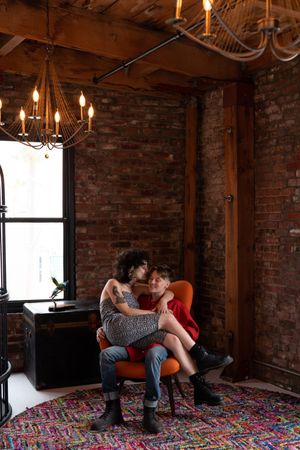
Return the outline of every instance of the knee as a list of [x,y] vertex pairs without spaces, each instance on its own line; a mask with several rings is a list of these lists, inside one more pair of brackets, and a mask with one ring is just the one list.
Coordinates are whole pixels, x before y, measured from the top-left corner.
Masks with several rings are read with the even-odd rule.
[[113,352],[110,348],[106,348],[100,352],[99,358],[100,364],[110,363],[113,362],[114,358],[113,357]]
[[180,340],[176,335],[169,333],[168,333],[164,341],[164,344],[171,350],[175,348],[180,344]]
[[162,314],[161,317],[163,321],[163,325],[167,326],[170,325],[171,325],[178,321],[177,320],[174,316],[174,315],[170,313],[171,314]]
[[162,346],[155,346],[147,351],[145,358],[145,364],[148,365],[154,365],[159,364],[166,359],[168,354],[166,348]]

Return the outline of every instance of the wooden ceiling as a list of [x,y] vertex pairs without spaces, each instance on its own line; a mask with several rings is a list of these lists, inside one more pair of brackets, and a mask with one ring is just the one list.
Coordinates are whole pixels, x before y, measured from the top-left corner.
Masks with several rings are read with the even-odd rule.
[[[45,49],[48,42],[47,29],[55,48],[54,55],[60,79],[80,84],[95,85],[95,78],[102,76],[175,35],[173,29],[164,22],[174,15],[175,0],[49,0],[48,7],[49,26],[47,27],[46,0],[0,0],[0,71],[24,74],[37,74],[45,54]],[[204,49],[185,38],[178,38],[134,63],[99,82],[99,86],[119,87],[137,90],[159,90],[186,93],[200,93],[213,85],[242,79],[247,73],[240,63],[233,62]],[[187,0],[183,2],[186,13],[192,14],[196,7],[199,8],[199,0]]]

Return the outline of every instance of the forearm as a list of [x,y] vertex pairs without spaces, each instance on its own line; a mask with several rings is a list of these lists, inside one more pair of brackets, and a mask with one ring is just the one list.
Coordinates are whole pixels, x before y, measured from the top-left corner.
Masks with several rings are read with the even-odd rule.
[[137,315],[143,315],[154,314],[154,312],[147,310],[143,310],[136,308],[129,308],[125,314],[128,316]]
[[167,289],[164,293],[160,300],[161,301],[168,303],[169,301],[173,300],[174,296],[174,293],[171,291]]

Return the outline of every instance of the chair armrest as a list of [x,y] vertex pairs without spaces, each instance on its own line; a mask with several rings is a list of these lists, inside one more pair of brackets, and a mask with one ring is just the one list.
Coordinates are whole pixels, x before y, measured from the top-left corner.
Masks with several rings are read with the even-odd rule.
[[103,350],[111,346],[110,342],[108,341],[106,337],[102,338],[100,338],[99,346],[101,350]]

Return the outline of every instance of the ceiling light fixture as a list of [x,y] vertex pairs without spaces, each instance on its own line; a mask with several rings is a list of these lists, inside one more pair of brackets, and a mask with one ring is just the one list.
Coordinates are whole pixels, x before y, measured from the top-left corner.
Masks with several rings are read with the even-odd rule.
[[92,122],[94,115],[94,109],[92,103],[86,109],[86,100],[82,92],[79,98],[79,102],[78,106],[80,113],[80,119],[78,120],[68,103],[62,89],[56,73],[55,65],[52,59],[53,53],[53,46],[51,42],[49,30],[49,6],[47,1],[46,9],[47,13],[47,33],[49,44],[47,48],[46,56],[39,75],[26,104],[20,107],[19,115],[14,122],[7,126],[3,121],[5,112],[5,102],[4,98],[0,99],[0,130],[2,131],[12,139],[35,149],[46,149],[45,157],[49,157],[48,150],[56,149],[66,149],[75,145],[83,141],[92,131]]
[[166,22],[173,26],[176,30],[195,42],[208,49],[216,52],[229,59],[244,62],[254,60],[260,57],[269,46],[275,58],[281,61],[289,61],[300,55],[300,0],[279,0],[272,2],[272,0],[230,0],[225,2],[221,0],[203,0],[201,9],[195,12],[194,7],[185,10],[188,19],[182,16],[182,0],[177,0],[175,16]]

